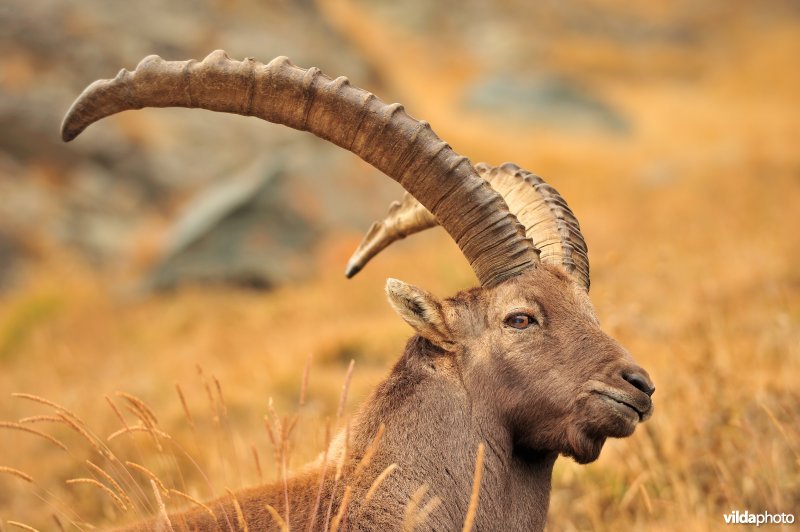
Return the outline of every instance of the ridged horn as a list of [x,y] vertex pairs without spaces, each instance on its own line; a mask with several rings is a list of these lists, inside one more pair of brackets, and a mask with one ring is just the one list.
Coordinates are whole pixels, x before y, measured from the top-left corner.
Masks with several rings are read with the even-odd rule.
[[436,218],[407,191],[400,202],[395,201],[390,204],[389,211],[384,219],[374,222],[368,231],[357,249],[349,260],[344,274],[350,278],[359,272],[367,262],[390,244],[407,236],[438,225]]
[[[542,262],[561,266],[569,273],[588,291],[590,284],[588,250],[577,219],[561,195],[539,177],[509,162],[499,167],[493,167],[483,164],[476,165],[476,170],[505,200],[511,211],[526,228],[526,233],[532,240]],[[348,262],[348,275],[355,275],[376,255],[397,240],[437,225],[436,218],[419,203],[406,194],[401,202],[393,202],[386,217],[374,223]]]
[[455,241],[471,265],[482,285],[490,286],[532,267],[537,261],[535,249],[501,197],[477,173],[467,158],[459,155],[435,134],[428,123],[411,118],[399,104],[387,105],[370,93],[354,87],[343,77],[332,80],[315,68],[306,70],[294,66],[283,56],[265,65],[250,58],[240,61],[231,60],[225,52],[217,50],[201,61],[168,62],[154,55],[143,59],[132,73],[123,69],[114,80],[98,80],[84,90],[69,110],[62,125],[62,139],[71,141],[89,125],[102,118],[126,110],[147,107],[188,107],[252,116],[312,133],[352,152],[399,183],[435,216]]

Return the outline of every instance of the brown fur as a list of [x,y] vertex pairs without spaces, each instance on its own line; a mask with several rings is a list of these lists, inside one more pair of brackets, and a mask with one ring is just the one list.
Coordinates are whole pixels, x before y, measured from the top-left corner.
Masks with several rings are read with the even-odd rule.
[[[623,348],[601,330],[585,291],[558,267],[540,265],[492,288],[474,288],[442,301],[421,290],[396,282],[394,293],[413,294],[401,315],[423,308],[428,318],[418,316],[406,320],[426,331],[435,322],[436,338],[412,337],[399,361],[356,416],[350,433],[349,454],[342,479],[336,484],[332,479],[342,445],[334,445],[317,515],[311,516],[319,485],[320,464],[289,480],[290,528],[305,531],[313,517],[315,530],[323,529],[329,502],[335,516],[347,485],[353,491],[340,530],[396,530],[401,527],[411,495],[423,484],[429,487],[419,506],[437,496],[442,502],[416,530],[460,530],[468,508],[477,446],[485,443],[484,472],[474,530],[542,530],[546,520],[553,464],[560,453],[585,464],[596,459],[607,437],[626,437],[652,412],[650,379]],[[283,486],[273,485],[242,490],[235,495],[250,531],[279,529],[264,505],[270,504],[285,516]],[[243,530],[230,495],[212,503],[216,521],[202,508],[169,517],[175,530]],[[382,441],[369,466],[356,479],[354,470],[382,423],[386,426]],[[505,317],[519,309],[532,314],[540,324],[520,330],[505,325]],[[383,483],[370,503],[363,498],[375,478],[393,462],[399,466]],[[131,530],[158,530],[158,520],[134,526]],[[641,377],[637,387],[626,374]],[[395,298],[389,291],[394,306],[405,298]]]

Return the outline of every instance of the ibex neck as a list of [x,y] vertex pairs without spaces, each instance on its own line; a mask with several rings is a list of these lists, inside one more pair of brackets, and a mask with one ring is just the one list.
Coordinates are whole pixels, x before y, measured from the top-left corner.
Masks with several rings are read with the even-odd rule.
[[[353,513],[352,518],[366,521],[385,522],[387,506],[398,513],[401,521],[406,508],[397,501],[405,501],[424,484],[429,488],[419,507],[433,496],[441,498],[441,506],[429,516],[419,529],[446,530],[460,529],[468,508],[478,444],[485,443],[485,458],[475,530],[540,530],[544,527],[549,499],[551,476],[555,454],[538,454],[516,449],[510,432],[493,413],[489,398],[471,398],[451,357],[418,336],[409,341],[404,355],[358,416],[353,431],[355,452],[365,448],[381,424],[385,424],[385,434],[370,472],[372,479],[390,464],[397,463],[399,467],[385,482],[376,496],[381,499]],[[370,508],[382,508],[383,516],[372,515]]]
[[[289,480],[285,489],[279,484],[255,487],[237,492],[234,499],[229,495],[208,503],[212,514],[198,507],[169,517],[176,530],[215,531],[223,524],[230,526],[240,513],[252,530],[274,529],[274,518],[267,510],[266,503],[285,512],[285,499],[291,502],[291,528],[297,530],[322,530],[337,515],[341,516],[340,530],[395,530],[409,526],[415,530],[461,530],[468,509],[478,444],[485,444],[485,456],[479,501],[473,531],[542,531],[546,519],[554,454],[537,454],[516,448],[510,433],[492,412],[492,398],[478,397],[471,399],[453,359],[424,340],[413,337],[404,355],[385,381],[381,383],[353,423],[343,478],[333,477],[341,446],[330,457],[329,467],[309,469]],[[385,427],[383,438],[369,466],[362,471],[358,466],[382,423]],[[137,524],[127,530],[141,532],[160,528],[157,519]],[[397,465],[367,500],[366,496],[376,479],[392,464]],[[427,506],[434,497],[441,501],[437,508]],[[408,506],[416,493],[416,508]],[[423,519],[426,507],[433,510]],[[345,512],[339,512],[346,498]]]

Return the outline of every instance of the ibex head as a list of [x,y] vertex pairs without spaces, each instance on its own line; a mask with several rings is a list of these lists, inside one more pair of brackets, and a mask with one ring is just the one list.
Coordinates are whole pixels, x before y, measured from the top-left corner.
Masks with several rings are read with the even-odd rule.
[[[433,455],[453,446],[454,435],[432,421],[419,420],[425,413],[403,401],[423,401],[441,417],[466,431],[459,439],[467,446],[479,438],[493,438],[493,434],[472,430],[485,417],[506,436],[506,447],[515,453],[551,458],[560,452],[584,463],[596,459],[606,438],[627,436],[653,412],[650,396],[655,390],[646,372],[636,364],[628,353],[601,330],[588,296],[589,272],[587,249],[577,220],[559,193],[537,177],[509,163],[498,167],[474,166],[437,137],[426,122],[413,119],[397,104],[387,105],[369,93],[351,86],[346,78],[331,80],[316,69],[302,70],[281,57],[265,65],[250,59],[234,62],[219,50],[202,61],[166,62],[155,56],[144,59],[133,73],[123,70],[114,80],[101,80],[89,86],[69,110],[62,128],[62,138],[70,141],[94,121],[123,110],[147,107],[194,107],[253,116],[307,131],[348,149],[401,184],[408,193],[401,203],[393,203],[386,219],[373,225],[346,269],[347,276],[355,275],[373,256],[397,239],[439,223],[450,235],[473,267],[481,286],[441,301],[421,289],[391,279],[386,286],[391,304],[421,337],[422,350],[409,349],[388,380],[380,387],[355,430],[355,440],[369,439],[377,424],[386,422],[387,459],[404,463],[407,482],[395,487],[410,494],[414,481],[435,482],[441,460],[415,460],[421,451]],[[535,491],[538,502],[516,517],[517,526],[530,520],[523,513],[534,508],[542,525],[549,485],[549,473],[532,482],[520,482],[521,489]],[[409,454],[409,439],[427,436],[439,438]],[[439,476],[441,491],[459,483],[449,470]],[[443,393],[445,404],[428,392]],[[486,523],[499,523],[487,512]],[[503,516],[503,507],[488,507]],[[415,386],[416,400],[406,390]],[[392,495],[381,512],[392,506]]]
[[601,330],[586,292],[557,266],[541,265],[493,287],[472,289],[441,301],[423,290],[395,280],[386,283],[390,301],[402,317],[422,336],[455,359],[455,366],[461,370],[465,387],[474,402],[486,403],[511,434],[516,447],[538,452],[551,451],[574,457],[580,464],[596,460],[606,438],[630,436],[638,423],[648,418],[653,410],[650,396],[654,389],[646,372],[636,364],[627,351]]

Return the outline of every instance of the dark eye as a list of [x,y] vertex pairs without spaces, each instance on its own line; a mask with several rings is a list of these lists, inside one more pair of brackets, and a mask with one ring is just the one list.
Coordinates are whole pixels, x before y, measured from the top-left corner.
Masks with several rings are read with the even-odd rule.
[[537,325],[538,323],[535,318],[527,314],[523,313],[516,313],[509,316],[505,319],[505,325],[518,329],[525,329],[533,325]]

